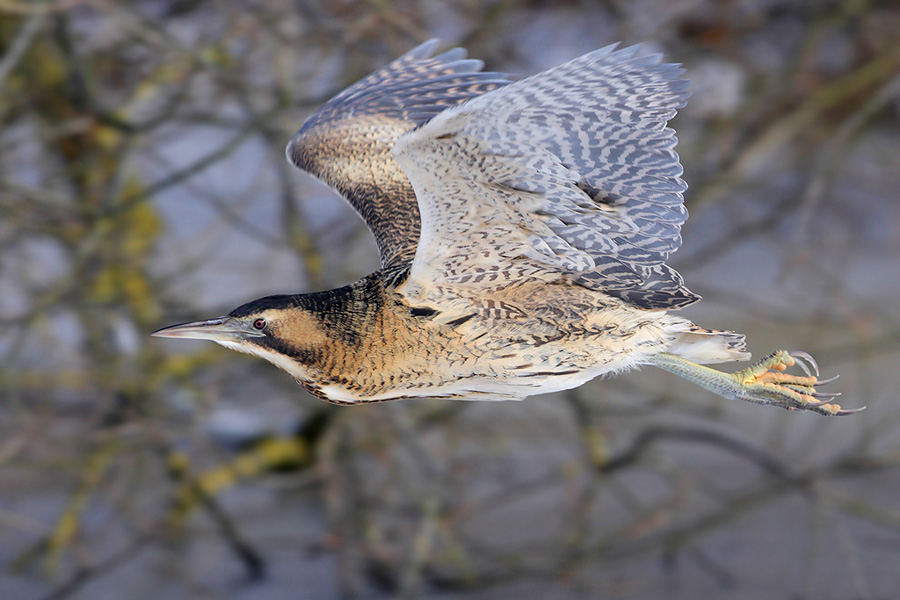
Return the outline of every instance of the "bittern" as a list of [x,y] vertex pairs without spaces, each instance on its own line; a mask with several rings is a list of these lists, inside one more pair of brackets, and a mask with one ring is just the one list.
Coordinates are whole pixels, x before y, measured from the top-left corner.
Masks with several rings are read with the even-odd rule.
[[[352,404],[421,397],[478,400],[509,400],[576,387],[600,375],[648,364],[663,368],[727,398],[833,415],[850,413],[831,401],[836,394],[819,392],[818,367],[807,353],[780,350],[733,375],[701,365],[749,359],[743,334],[702,328],[671,312],[700,300],[665,261],[681,244],[680,227],[687,217],[675,133],[666,125],[689,96],[679,65],[663,63],[661,55],[638,55],[637,47],[600,49],[515,83],[500,73],[482,71],[483,62],[468,59],[459,47],[434,57],[435,39],[422,45],[339,93],[305,122],[286,148],[288,160],[331,186],[355,208],[375,236],[383,268],[347,286],[322,292],[271,296],[252,301],[219,318],[176,325],[153,333],[163,337],[209,339],[231,349],[261,357],[290,374],[312,394],[334,403]],[[786,373],[796,363],[804,375]]]

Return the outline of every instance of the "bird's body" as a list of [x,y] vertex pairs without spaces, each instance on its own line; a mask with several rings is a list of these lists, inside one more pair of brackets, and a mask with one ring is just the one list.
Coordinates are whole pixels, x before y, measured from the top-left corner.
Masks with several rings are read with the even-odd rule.
[[[421,397],[487,400],[513,399],[575,387],[599,375],[643,364],[652,355],[679,345],[686,354],[692,337],[698,349],[711,339],[714,343],[699,352],[704,359],[734,357],[727,345],[739,346],[740,336],[723,332],[691,333],[691,322],[665,312],[636,309],[623,301],[562,281],[543,281],[524,277],[488,295],[475,290],[455,289],[455,300],[445,310],[410,305],[392,284],[376,273],[341,289],[299,296],[272,297],[248,306],[248,313],[268,320],[279,338],[296,341],[275,348],[248,346],[251,352],[271,361],[293,375],[307,390],[324,399],[343,404]],[[276,316],[285,309],[294,309],[294,319]]]
[[732,376],[695,364],[745,360],[743,335],[704,329],[670,312],[700,299],[664,261],[681,244],[680,227],[686,217],[674,132],[665,125],[688,96],[677,65],[662,64],[658,55],[636,57],[636,49],[605,48],[513,84],[498,73],[486,73],[459,49],[432,58],[430,41],[343,91],[309,119],[287,147],[288,159],[332,186],[356,208],[375,235],[384,268],[351,285],[331,291],[264,298],[241,306],[226,317],[165,328],[157,335],[211,339],[227,347],[260,356],[291,374],[310,392],[332,402],[350,404],[419,397],[502,401],[575,387],[599,375],[649,363],[670,370],[724,396],[829,414],[845,414],[814,388],[816,377],[786,375],[780,371],[809,355],[781,351]]

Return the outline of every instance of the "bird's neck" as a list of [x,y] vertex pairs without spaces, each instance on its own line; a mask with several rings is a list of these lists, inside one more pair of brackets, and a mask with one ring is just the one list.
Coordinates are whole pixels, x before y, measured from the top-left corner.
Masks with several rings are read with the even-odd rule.
[[404,309],[396,295],[388,289],[389,285],[380,274],[372,274],[346,287],[298,296],[298,303],[309,313],[314,315],[319,324],[322,343],[305,367],[314,371],[312,377],[297,377],[298,381],[311,393],[332,401],[356,402],[352,398],[367,395],[384,384],[379,378],[388,377],[392,371],[398,333],[408,329],[403,319]]
[[298,297],[304,309],[315,315],[325,336],[349,352],[357,351],[368,342],[368,337],[377,329],[385,304],[385,289],[377,277],[370,275],[350,285],[331,290],[304,294]]

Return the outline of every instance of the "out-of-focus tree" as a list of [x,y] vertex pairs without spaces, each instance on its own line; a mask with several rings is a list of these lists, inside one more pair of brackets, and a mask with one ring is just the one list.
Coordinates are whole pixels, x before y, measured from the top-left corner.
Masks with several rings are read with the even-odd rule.
[[[900,296],[900,153],[900,9],[893,2],[541,2],[117,1],[0,2],[0,569],[1,597],[238,597],[235,571],[252,579],[262,595],[303,583],[310,597],[499,597],[524,590],[541,597],[657,597],[677,584],[686,598],[743,593],[748,596],[889,597],[898,587],[900,415],[897,405]],[[306,116],[335,92],[431,36],[465,46],[492,69],[526,75],[616,40],[643,42],[686,66],[695,97],[676,120],[692,215],[675,265],[706,298],[704,323],[749,332],[756,351],[789,341],[811,349],[828,371],[841,371],[847,406],[870,405],[853,419],[832,420],[726,403],[653,372],[632,375],[517,404],[401,403],[338,409],[310,397],[270,366],[206,345],[174,347],[146,335],[158,326],[229,310],[248,298],[341,285],[376,268],[369,235],[348,207],[285,163],[281,149]]]

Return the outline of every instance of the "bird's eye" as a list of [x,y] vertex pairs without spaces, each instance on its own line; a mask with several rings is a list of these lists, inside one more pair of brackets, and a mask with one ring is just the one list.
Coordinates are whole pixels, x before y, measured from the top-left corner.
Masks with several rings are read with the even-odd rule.
[[266,320],[262,318],[258,318],[252,323],[253,327],[257,330],[264,330],[267,324]]

